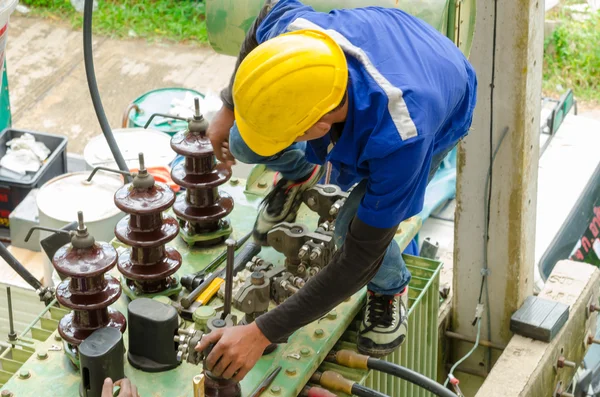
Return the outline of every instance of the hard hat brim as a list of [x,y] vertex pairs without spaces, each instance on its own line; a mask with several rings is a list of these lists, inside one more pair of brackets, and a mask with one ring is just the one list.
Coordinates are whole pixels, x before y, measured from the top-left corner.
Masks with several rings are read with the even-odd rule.
[[238,114],[234,107],[234,112],[239,133],[246,144],[255,154],[265,157],[269,157],[274,155],[289,147],[294,143],[296,136],[290,136],[290,139],[285,141],[270,139],[263,134],[253,131],[252,127],[245,122]]

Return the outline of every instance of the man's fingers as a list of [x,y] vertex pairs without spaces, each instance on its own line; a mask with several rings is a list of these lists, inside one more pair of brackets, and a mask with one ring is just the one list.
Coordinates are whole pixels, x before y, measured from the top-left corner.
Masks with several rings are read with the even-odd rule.
[[101,397],[112,397],[113,395],[113,383],[111,379],[107,377],[104,381],[101,394]]
[[221,337],[224,331],[224,329],[218,329],[208,334],[205,334],[195,348],[196,351],[200,352],[205,350],[210,346],[208,345],[213,344],[217,342]]
[[236,372],[243,366],[241,365],[235,361],[232,361],[231,363],[223,373],[221,377],[225,379],[229,379],[233,377]]
[[227,354],[223,354],[220,359],[212,369],[210,370],[212,374],[216,376],[217,377],[222,377],[223,374],[228,368],[232,363],[232,361],[229,355]]
[[253,367],[250,367],[245,365],[241,367],[238,372],[233,378],[235,381],[240,382],[243,380],[243,379],[251,369]]
[[121,390],[119,394],[121,394],[128,397],[133,395],[134,396],[136,395],[132,394],[132,386],[130,380],[126,378],[125,378],[123,379],[122,379],[120,384],[121,388]]
[[221,343],[217,343],[210,353],[206,359],[206,365],[208,370],[213,371],[215,366],[220,359],[221,359],[224,352],[224,347]]

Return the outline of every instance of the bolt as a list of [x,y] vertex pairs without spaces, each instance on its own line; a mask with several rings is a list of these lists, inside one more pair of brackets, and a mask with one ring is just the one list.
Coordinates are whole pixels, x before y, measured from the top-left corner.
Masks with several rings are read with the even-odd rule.
[[306,356],[305,357],[310,355],[310,350],[307,348],[302,348],[300,352],[302,356]]
[[588,345],[595,344],[600,344],[600,340],[599,339],[595,339],[593,336],[589,335],[588,338]]
[[321,329],[316,329],[314,333],[315,336],[320,338],[321,337],[324,335],[324,331]]
[[329,214],[332,215],[332,216],[337,214],[339,210],[336,206],[332,206],[330,209]]
[[297,375],[296,374],[296,369],[294,368],[287,368],[286,371],[287,374],[291,376]]
[[22,379],[28,379],[31,375],[29,371],[25,369],[24,369],[19,372],[19,378]]
[[11,391],[7,390],[3,390],[0,394],[1,397],[12,397],[13,395],[13,393]]
[[595,311],[600,311],[600,307],[595,304],[591,303],[593,304],[590,304],[589,309],[590,313],[597,312]]
[[557,367],[560,368],[568,367],[572,368],[576,368],[577,366],[577,364],[571,361],[566,360],[564,356],[560,356],[557,362]]
[[315,248],[311,253],[309,258],[311,259],[309,260],[314,260],[318,258],[321,254],[321,250],[319,248]]
[[45,352],[41,352],[37,353],[37,358],[41,360],[45,360],[48,356],[49,355]]
[[231,177],[230,182],[233,185],[237,185],[239,183],[239,179],[237,178],[232,178]]
[[316,205],[316,201],[314,197],[313,198],[312,196],[307,199],[307,205],[310,207],[314,207]]
[[328,313],[326,317],[331,320],[336,319],[337,317],[337,313],[335,309],[332,310],[332,311]]
[[299,251],[298,253],[298,257],[299,259],[303,259],[308,253],[310,249],[310,247],[306,245],[303,245]]
[[270,392],[273,394],[280,394],[281,392],[281,388],[278,386],[273,386],[272,388],[271,386]]
[[258,182],[258,187],[261,188],[265,188],[267,187],[267,183],[263,181],[259,181],[261,182]]

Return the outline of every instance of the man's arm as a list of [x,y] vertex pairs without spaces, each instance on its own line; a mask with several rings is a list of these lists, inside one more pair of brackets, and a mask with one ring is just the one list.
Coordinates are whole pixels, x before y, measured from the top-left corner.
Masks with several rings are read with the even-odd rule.
[[384,254],[395,234],[398,226],[390,228],[376,228],[368,225],[355,216],[349,227],[345,242],[336,253],[330,263],[315,276],[308,281],[305,286],[279,306],[256,319],[256,323],[260,330],[271,342],[278,343],[285,342],[290,335],[298,329],[320,318],[367,284],[374,276],[380,268]]
[[252,50],[259,45],[256,35],[258,28],[270,11],[280,0],[266,0],[259,14],[250,27],[242,44],[237,59],[235,67],[230,79],[229,85],[221,91],[221,99],[224,106],[231,110],[234,109],[232,90],[236,73],[241,63],[244,59]]
[[294,295],[273,310],[257,318],[256,323],[263,334],[272,342],[283,342],[296,330],[320,318],[340,303],[369,283],[379,269],[384,255],[400,223],[421,211],[430,165],[431,151],[431,138],[418,136],[408,141],[398,149],[386,156],[369,161],[370,174],[366,193],[348,230],[344,244],[339,249],[331,262]]

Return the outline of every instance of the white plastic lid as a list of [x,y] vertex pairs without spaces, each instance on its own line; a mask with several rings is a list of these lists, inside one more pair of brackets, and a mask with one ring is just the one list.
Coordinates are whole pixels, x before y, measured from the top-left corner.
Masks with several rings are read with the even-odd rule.
[[[129,128],[125,129],[114,129],[113,133],[118,146],[130,170],[139,168],[138,155],[141,151],[144,155],[145,167],[154,167],[167,166],[176,158],[176,153],[171,149],[170,144],[171,137],[167,134],[157,130],[138,128]],[[92,168],[99,166],[111,168],[118,168],[104,136],[101,134],[91,139],[84,149],[84,158],[88,166]]]
[[114,205],[114,193],[125,184],[120,176],[108,174],[99,170],[90,183],[85,182],[91,173],[81,172],[62,175],[51,180],[42,186],[37,195],[37,204],[40,211],[52,218],[67,223],[77,221],[77,212],[82,210],[85,222],[92,222],[109,218],[118,214],[120,210]]

